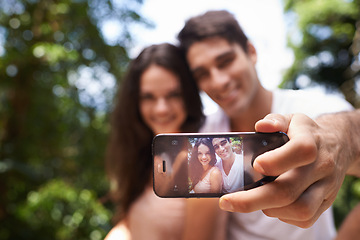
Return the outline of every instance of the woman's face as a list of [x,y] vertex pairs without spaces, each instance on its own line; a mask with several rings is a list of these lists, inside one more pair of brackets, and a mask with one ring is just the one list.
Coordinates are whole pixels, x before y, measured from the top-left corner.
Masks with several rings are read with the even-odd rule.
[[172,72],[162,67],[155,65],[151,65],[142,75],[140,81],[140,112],[144,121],[155,134],[164,133],[170,133],[179,132],[181,127],[187,116],[181,90],[179,78]]
[[201,163],[203,167],[208,166],[210,161],[211,161],[211,156],[209,147],[203,144],[200,144],[198,147],[198,159],[200,163]]

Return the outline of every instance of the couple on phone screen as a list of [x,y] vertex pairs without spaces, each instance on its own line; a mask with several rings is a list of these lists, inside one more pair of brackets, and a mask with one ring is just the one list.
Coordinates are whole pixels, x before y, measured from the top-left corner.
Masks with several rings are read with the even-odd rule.
[[[192,182],[193,190],[196,193],[213,193],[224,192],[224,193],[242,190],[244,185],[244,158],[242,152],[239,154],[235,153],[232,147],[230,138],[201,138],[197,140],[194,146],[189,163],[190,178]],[[217,161],[215,152],[220,159]]]

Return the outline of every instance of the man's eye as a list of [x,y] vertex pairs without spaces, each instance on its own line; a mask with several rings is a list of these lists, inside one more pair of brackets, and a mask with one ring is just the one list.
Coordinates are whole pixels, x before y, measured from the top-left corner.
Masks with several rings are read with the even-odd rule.
[[229,56],[230,57],[227,57],[223,59],[221,59],[223,60],[219,62],[218,65],[219,68],[224,68],[228,66],[232,63],[234,58]]
[[227,142],[228,141],[223,141],[219,144],[222,146],[225,146]]

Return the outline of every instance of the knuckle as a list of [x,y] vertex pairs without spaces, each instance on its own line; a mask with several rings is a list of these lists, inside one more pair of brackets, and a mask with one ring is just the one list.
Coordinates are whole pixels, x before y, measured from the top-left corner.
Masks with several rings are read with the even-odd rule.
[[290,186],[291,185],[280,184],[278,185],[282,185],[275,189],[276,193],[276,195],[279,200],[279,204],[283,206],[289,205],[294,202],[297,198],[294,187]]
[[303,205],[298,207],[296,213],[296,217],[298,220],[304,222],[302,223],[306,223],[308,222],[313,218],[314,214],[314,213],[311,207],[307,205]]
[[322,162],[321,160],[320,171],[323,172],[334,172],[336,167],[336,165],[332,158],[330,157],[325,157]]
[[306,221],[302,221],[297,223],[296,225],[301,228],[306,229],[311,227],[314,223],[314,222],[313,220],[310,220]]
[[312,141],[303,141],[302,146],[301,144],[299,152],[301,152],[305,160],[307,158],[309,163],[314,161],[316,159],[318,152],[317,145]]

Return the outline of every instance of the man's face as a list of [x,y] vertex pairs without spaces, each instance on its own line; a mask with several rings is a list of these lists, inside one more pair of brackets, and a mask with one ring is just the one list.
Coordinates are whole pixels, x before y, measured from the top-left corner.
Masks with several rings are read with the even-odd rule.
[[232,156],[233,152],[230,142],[225,138],[213,138],[212,143],[216,153],[222,160],[228,160]]
[[246,54],[239,44],[230,44],[226,39],[215,37],[194,43],[189,49],[187,53],[187,59],[191,69],[200,89],[207,93],[230,117],[236,114],[241,114],[244,110],[250,106],[254,96],[260,84],[256,73],[255,66],[257,58],[255,49],[249,42],[249,52]]

